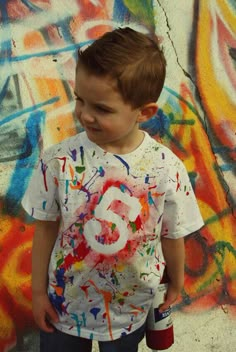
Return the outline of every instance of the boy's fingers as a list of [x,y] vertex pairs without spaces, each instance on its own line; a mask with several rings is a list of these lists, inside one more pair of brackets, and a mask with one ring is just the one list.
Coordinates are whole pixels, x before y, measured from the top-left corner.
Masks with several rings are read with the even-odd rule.
[[161,306],[160,304],[159,311],[162,312],[168,309],[171,305],[167,300],[166,302],[164,302]]
[[161,312],[162,312],[168,309],[176,300],[178,296],[176,295],[170,295],[170,297],[167,293],[167,296],[164,302],[162,302],[164,303],[160,305],[159,310]]
[[53,322],[55,323],[59,321],[58,315],[57,313],[51,305],[51,304],[46,307],[46,308],[43,315],[40,314],[40,316],[36,317],[35,316],[35,320],[40,329],[46,332],[54,332],[55,330],[54,326],[50,323]]
[[54,321],[52,322],[57,323],[59,320],[58,314],[57,313],[53,307],[52,306],[51,304],[47,309],[46,311],[48,320],[50,321]]
[[41,329],[46,332],[49,332],[50,333],[55,331],[55,329],[46,319],[46,322],[45,320],[41,326]]
[[52,325],[48,319],[46,319],[45,324],[47,331],[48,332],[54,332],[55,330],[54,326]]
[[49,323],[45,317],[46,316],[44,316],[40,318],[35,320],[40,329],[46,332],[50,332],[49,333],[54,331],[54,327]]
[[49,308],[46,312],[45,316],[40,320],[38,324],[41,329],[46,332],[54,332],[55,330],[54,326],[50,323],[53,322],[58,322],[58,316],[56,312],[55,312],[53,308]]

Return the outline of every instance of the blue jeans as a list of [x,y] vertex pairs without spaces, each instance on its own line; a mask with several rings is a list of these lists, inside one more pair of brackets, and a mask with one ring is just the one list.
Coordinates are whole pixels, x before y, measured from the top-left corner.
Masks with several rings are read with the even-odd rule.
[[[52,333],[40,332],[40,352],[92,352],[92,340],[87,339],[63,333],[57,330]],[[146,324],[145,324],[139,328],[139,329],[128,335],[126,335],[118,339],[111,341],[99,341],[99,352],[137,352],[139,342],[144,338]]]

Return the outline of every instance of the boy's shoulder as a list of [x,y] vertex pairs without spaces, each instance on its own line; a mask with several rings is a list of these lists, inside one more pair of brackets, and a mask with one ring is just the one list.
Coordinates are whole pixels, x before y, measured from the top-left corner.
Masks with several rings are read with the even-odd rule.
[[149,147],[154,154],[165,162],[167,161],[170,162],[172,161],[173,163],[180,162],[180,163],[182,162],[180,158],[168,147],[158,141],[151,136],[147,133],[148,137],[148,139]]
[[45,149],[43,153],[43,159],[45,160],[49,160],[56,157],[60,157],[71,155],[73,158],[73,153],[82,145],[87,142],[86,141],[86,136],[85,132],[82,132],[75,135],[69,137],[56,144],[53,145]]

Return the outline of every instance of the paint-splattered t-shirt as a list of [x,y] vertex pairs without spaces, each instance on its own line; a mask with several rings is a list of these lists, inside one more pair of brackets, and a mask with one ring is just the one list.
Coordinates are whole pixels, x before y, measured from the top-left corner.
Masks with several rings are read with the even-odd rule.
[[84,132],[64,141],[48,149],[44,154],[31,180],[23,201],[24,208],[36,219],[53,221],[60,218],[59,233],[50,260],[48,293],[51,301],[59,313],[60,321],[55,327],[66,333],[96,340],[109,340],[118,338],[139,328],[144,322],[156,289],[160,281],[165,265],[160,243],[161,236],[176,239],[198,230],[203,224],[192,188],[184,165],[169,149],[155,141],[146,133],[142,144],[133,152],[123,155],[117,155],[105,151],[89,140]]

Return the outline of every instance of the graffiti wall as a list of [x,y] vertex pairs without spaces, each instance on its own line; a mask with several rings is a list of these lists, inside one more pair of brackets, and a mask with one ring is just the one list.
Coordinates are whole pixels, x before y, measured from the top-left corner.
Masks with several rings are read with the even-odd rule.
[[22,213],[20,203],[42,150],[78,132],[80,128],[74,113],[74,73],[77,48],[88,45],[104,32],[118,26],[128,26],[144,32],[155,31],[161,41],[168,63],[165,86],[159,101],[158,114],[142,126],[151,135],[172,149],[185,163],[197,197],[206,226],[198,233],[186,239],[186,264],[185,287],[175,309],[186,313],[216,308],[235,316],[236,292],[236,208],[236,162],[236,4],[234,0],[183,0],[176,2],[152,0],[137,1],[129,0],[8,0],[0,2],[0,351],[9,351],[13,346],[23,344],[23,336],[35,329],[31,312],[31,247],[34,230],[34,221]]

